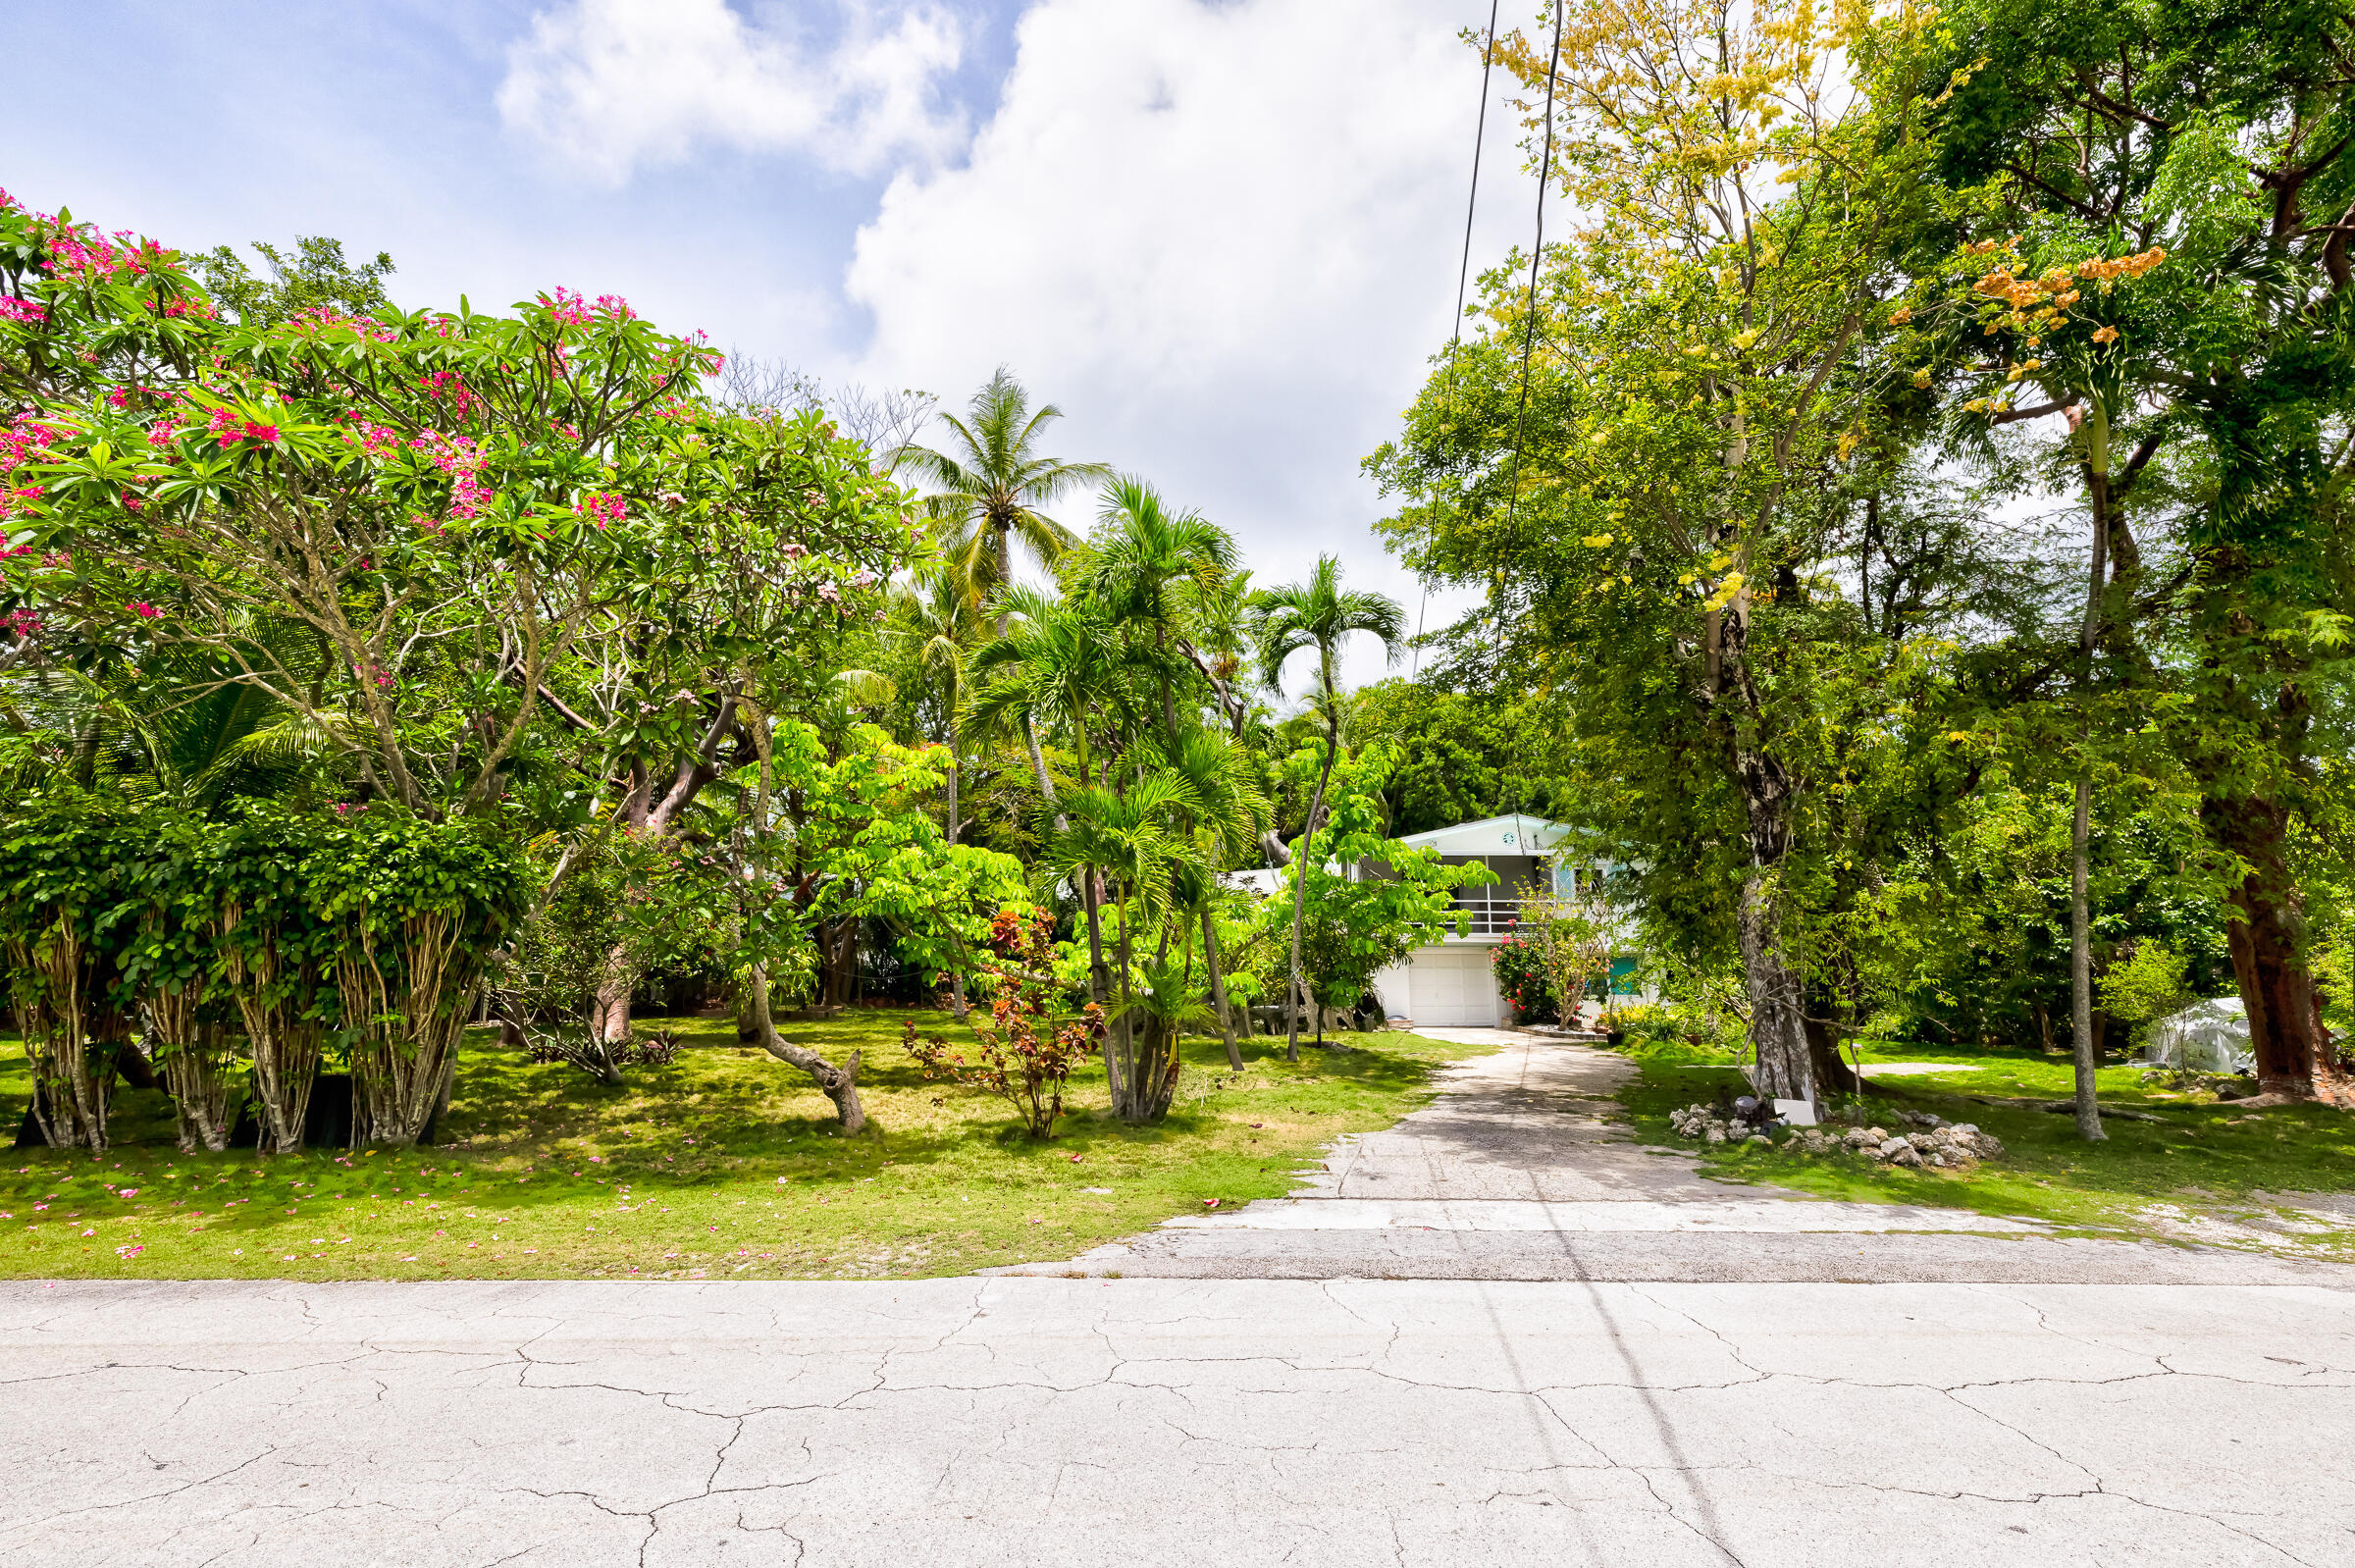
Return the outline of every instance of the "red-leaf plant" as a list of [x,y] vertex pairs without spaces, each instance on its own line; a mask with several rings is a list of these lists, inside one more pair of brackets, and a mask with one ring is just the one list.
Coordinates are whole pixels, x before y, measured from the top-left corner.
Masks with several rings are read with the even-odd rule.
[[1095,1053],[1105,1025],[1100,1006],[1090,1002],[1077,1015],[1058,1022],[1051,1017],[1061,988],[1054,976],[1050,918],[1043,914],[1027,918],[1012,910],[1002,910],[994,918],[980,971],[994,982],[988,1018],[971,1022],[977,1043],[973,1061],[938,1036],[919,1040],[915,1019],[906,1021],[905,1044],[928,1079],[938,1076],[1000,1096],[1016,1109],[1031,1137],[1052,1138],[1055,1123],[1065,1115],[1063,1091],[1073,1069]]

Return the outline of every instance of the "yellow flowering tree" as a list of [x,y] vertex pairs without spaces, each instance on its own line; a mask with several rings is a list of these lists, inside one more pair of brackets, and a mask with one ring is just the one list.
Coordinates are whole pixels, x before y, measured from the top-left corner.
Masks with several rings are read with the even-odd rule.
[[1484,279],[1490,330],[1440,363],[1401,439],[1369,461],[1407,503],[1387,526],[1409,561],[1431,576],[1486,583],[1492,599],[1462,646],[1487,645],[1566,689],[1594,734],[1615,731],[1707,773],[1634,779],[1648,754],[1621,749],[1619,790],[1645,797],[1662,838],[1728,843],[1723,874],[1740,888],[1732,922],[1747,982],[1759,1091],[1803,1100],[1841,1083],[1837,1056],[1809,1032],[1801,966],[1787,950],[1784,876],[1823,738],[1813,694],[1856,641],[1824,567],[1858,501],[1889,470],[1892,377],[1876,346],[1885,334],[1883,235],[1910,202],[1914,105],[1868,100],[1846,88],[1851,67],[1923,26],[1913,7],[1665,0],[1586,0],[1563,8],[1558,55],[1546,34],[1501,39],[1496,55],[1526,86],[1535,163],[1549,131],[1561,189],[1583,216],[1569,239],[1543,257],[1533,307],[1512,266]]

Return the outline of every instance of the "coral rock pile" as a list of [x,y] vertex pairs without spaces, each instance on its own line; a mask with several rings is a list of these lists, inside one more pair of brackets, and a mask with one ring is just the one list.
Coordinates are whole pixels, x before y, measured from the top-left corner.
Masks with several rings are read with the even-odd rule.
[[1741,1141],[1817,1157],[1849,1152],[1888,1165],[1950,1170],[1964,1169],[1983,1161],[2002,1158],[2005,1152],[2000,1140],[1970,1124],[1955,1124],[1931,1114],[1907,1112],[1895,1118],[1910,1124],[1914,1130],[1894,1132],[1880,1125],[1788,1127],[1771,1123],[1761,1126],[1727,1113],[1724,1107],[1698,1104],[1670,1114],[1670,1124],[1680,1136],[1715,1145]]

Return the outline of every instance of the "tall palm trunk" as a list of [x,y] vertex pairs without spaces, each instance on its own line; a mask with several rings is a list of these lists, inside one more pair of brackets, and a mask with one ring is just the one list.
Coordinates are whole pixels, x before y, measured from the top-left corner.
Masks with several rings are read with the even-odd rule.
[[1224,1047],[1231,1070],[1240,1072],[1244,1066],[1238,1048],[1233,1020],[1225,984],[1216,933],[1214,912],[1206,906],[1201,913],[1205,958],[1214,1008],[1222,1030]]

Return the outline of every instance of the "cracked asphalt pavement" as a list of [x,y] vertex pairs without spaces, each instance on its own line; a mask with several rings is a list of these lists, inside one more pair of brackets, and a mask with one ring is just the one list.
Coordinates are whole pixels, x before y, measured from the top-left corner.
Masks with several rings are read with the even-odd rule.
[[[2355,1549],[2355,1298],[2343,1269],[2280,1278],[2278,1261],[2231,1255],[2185,1282],[2113,1281],[2059,1240],[1998,1227],[1962,1238],[2049,1262],[2036,1279],[1946,1256],[1932,1279],[1501,1278],[1376,1278],[1338,1236],[1454,1235],[1472,1263],[1618,1235],[1771,1253],[1785,1241],[1868,1238],[1891,1270],[1912,1244],[1953,1240],[1939,1211],[1875,1212],[1736,1195],[1590,1128],[1544,1139],[1544,1096],[1509,1075],[1564,1071],[1590,1091],[1592,1064],[1527,1051],[1464,1077],[1461,1094],[1338,1157],[1309,1189],[1237,1225],[1169,1227],[1165,1277],[998,1278],[889,1282],[7,1283],[0,1298],[0,1565],[380,1565],[966,1564],[1869,1565],[1925,1555],[1943,1564],[2347,1564]],[[1286,1235],[1329,1248],[1334,1278],[1235,1278],[1235,1237],[1278,1248]]]

